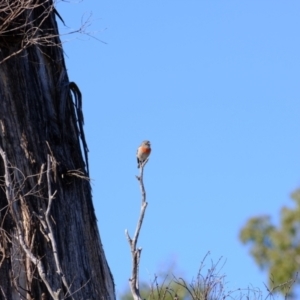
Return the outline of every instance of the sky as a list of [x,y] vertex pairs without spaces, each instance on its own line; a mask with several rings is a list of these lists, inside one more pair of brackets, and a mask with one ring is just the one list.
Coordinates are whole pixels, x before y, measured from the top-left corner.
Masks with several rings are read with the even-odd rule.
[[[107,259],[115,281],[117,298],[127,289],[131,270],[131,255],[124,232],[127,228],[132,236],[139,214],[141,197],[137,180],[136,149],[143,140],[151,140],[152,153],[144,174],[148,205],[138,245],[143,248],[140,266],[140,279],[148,283],[158,274],[175,264],[174,272],[190,280],[196,277],[201,262],[209,251],[206,267],[222,258],[221,273],[225,275],[226,289],[257,288],[267,295],[264,285],[268,280],[267,273],[259,269],[249,254],[249,248],[239,243],[239,232],[249,218],[260,215],[271,215],[274,222],[278,222],[280,208],[285,205],[291,206],[290,194],[300,186],[300,117],[300,84],[299,1],[199,1],[166,0],[162,1],[85,0],[57,3],[57,9],[67,26],[59,22],[69,79],[79,86],[83,95],[83,109],[85,120],[85,133],[89,149],[90,175],[92,179],[93,199],[101,238]],[[79,28],[88,19],[84,34],[69,33]]]

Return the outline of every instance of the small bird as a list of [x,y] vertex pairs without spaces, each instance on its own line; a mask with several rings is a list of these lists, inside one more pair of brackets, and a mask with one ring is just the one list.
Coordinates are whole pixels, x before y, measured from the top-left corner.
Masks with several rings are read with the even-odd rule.
[[151,146],[149,141],[148,140],[144,140],[146,141],[143,141],[139,147],[138,146],[136,157],[137,155],[138,168],[140,168],[141,164],[148,158],[151,152]]

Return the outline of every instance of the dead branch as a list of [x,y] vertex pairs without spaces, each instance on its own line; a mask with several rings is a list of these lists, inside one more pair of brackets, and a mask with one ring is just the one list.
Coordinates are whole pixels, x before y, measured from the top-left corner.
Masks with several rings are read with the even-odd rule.
[[[41,167],[40,173],[35,175],[37,180],[36,188],[41,185],[43,174],[46,174],[47,181],[48,201],[46,211],[42,211],[42,216],[34,212],[32,213],[39,219],[42,229],[41,231],[48,242],[50,242],[57,272],[67,292],[65,296],[61,295],[61,289],[55,290],[51,286],[47,277],[44,266],[41,260],[32,253],[33,245],[33,239],[29,246],[22,223],[22,219],[17,200],[24,201],[23,197],[30,195],[36,195],[32,188],[29,192],[22,196],[21,193],[25,181],[34,175],[26,177],[22,174],[14,176],[19,178],[19,182],[17,186],[15,185],[11,176],[10,169],[13,169],[16,174],[19,170],[10,166],[6,154],[0,146],[0,152],[4,165],[4,187],[9,209],[12,217],[16,226],[16,239],[21,248],[25,253],[26,259],[33,263],[37,269],[40,277],[54,300],[58,300],[67,297],[73,299],[73,297],[65,276],[63,272],[58,254],[58,248],[56,242],[52,225],[50,218],[50,214],[52,203],[57,191],[52,192],[51,181],[51,171],[53,171],[53,164],[55,160],[52,155],[47,155],[47,168],[45,172],[44,169],[45,163]],[[20,176],[25,178],[21,181]]]
[[146,198],[146,193],[143,180],[143,176],[144,168],[148,161],[148,159],[141,164],[140,169],[140,175],[136,177],[139,182],[140,186],[141,194],[142,197],[141,202],[141,208],[140,213],[135,232],[134,237],[131,239],[127,229],[125,230],[125,234],[129,243],[132,257],[132,267],[131,278],[129,279],[129,283],[132,295],[135,300],[142,300],[139,289],[139,265],[142,248],[136,248],[137,243],[144,217],[147,205]]
[[[0,3],[0,46],[11,49],[10,53],[0,60],[0,64],[13,57],[23,52],[28,48],[33,45],[37,46],[39,50],[45,54],[41,48],[42,47],[61,47],[61,42],[59,38],[60,34],[52,28],[48,28],[47,23],[48,19],[56,16],[64,23],[61,17],[55,8],[55,1],[47,0],[2,0]],[[94,37],[87,30],[91,22],[91,18],[89,17],[81,23],[78,29],[70,30],[63,35],[69,35],[78,33]]]
[[38,259],[32,252],[25,242],[24,235],[21,224],[21,219],[19,215],[18,209],[17,209],[15,200],[16,198],[14,190],[12,187],[13,185],[9,170],[9,163],[6,154],[0,146],[0,154],[2,158],[4,164],[5,174],[4,173],[5,179],[5,189],[6,197],[10,207],[12,217],[15,223],[17,232],[16,238],[19,244],[25,253],[27,258],[29,258],[32,263],[37,267],[38,272],[41,279],[44,283],[48,291],[54,300],[58,300],[62,298],[59,295],[61,290],[54,291],[49,282],[47,278],[44,266],[41,260]]
[[56,242],[51,222],[50,221],[49,216],[52,203],[53,200],[57,191],[56,190],[53,194],[52,192],[51,185],[51,178],[50,171],[52,168],[51,160],[51,156],[47,154],[47,173],[48,197],[48,205],[47,209],[45,213],[45,218],[48,229],[48,235],[51,242],[53,253],[54,258],[57,270],[57,272],[61,277],[63,283],[68,292],[67,296],[71,294],[69,286],[67,282],[64,274],[61,267],[60,262],[58,255],[58,251]]

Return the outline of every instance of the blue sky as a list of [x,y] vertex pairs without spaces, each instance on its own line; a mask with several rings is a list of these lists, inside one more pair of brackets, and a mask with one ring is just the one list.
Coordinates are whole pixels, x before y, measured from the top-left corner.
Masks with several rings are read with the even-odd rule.
[[290,1],[109,1],[86,0],[82,2],[59,2],[57,8],[68,27],[64,27],[58,20],[62,34],[75,29],[91,14],[92,24],[85,30],[105,44],[87,35],[74,34],[62,36],[70,81],[75,81],[82,91],[86,138],[88,143],[94,202],[102,242],[115,282],[118,295],[127,288],[131,270],[131,260],[129,247],[123,231],[127,228],[133,235],[140,207],[140,199],[135,154],[137,146],[145,139],[151,140],[153,151],[145,172],[148,207],[138,246],[143,248],[140,269],[141,279],[147,281],[174,262],[180,273],[188,279],[196,276],[200,263],[207,252],[211,253],[208,259],[217,262],[221,256],[227,261],[222,271],[225,275],[228,289],[255,287],[265,291],[264,284],[268,279],[266,273],[258,269],[245,247],[238,240],[239,231],[249,217],[270,213],[276,222],[282,205],[292,205],[290,195],[300,184],[300,160],[299,77],[300,64],[299,19],[300,1]]

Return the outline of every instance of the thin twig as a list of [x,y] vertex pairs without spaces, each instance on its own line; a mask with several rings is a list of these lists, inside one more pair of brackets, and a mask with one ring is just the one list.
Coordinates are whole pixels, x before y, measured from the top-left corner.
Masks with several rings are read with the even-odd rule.
[[[23,52],[31,46],[36,45],[40,51],[46,55],[46,53],[40,49],[40,46],[49,47],[56,47],[61,48],[62,45],[59,37],[67,35],[83,34],[105,43],[94,36],[93,32],[87,31],[92,21],[89,15],[86,20],[83,20],[79,28],[65,32],[64,34],[60,34],[56,31],[51,31],[46,27],[46,23],[49,18],[55,15],[62,20],[59,14],[55,8],[55,3],[48,0],[35,1],[29,0],[2,0],[0,4],[0,15],[5,17],[0,18],[0,30],[1,42],[5,45],[9,45],[12,39],[15,44],[18,44],[18,48],[0,60],[0,64],[15,56],[16,56]],[[43,13],[34,14],[34,10],[38,10]]]

